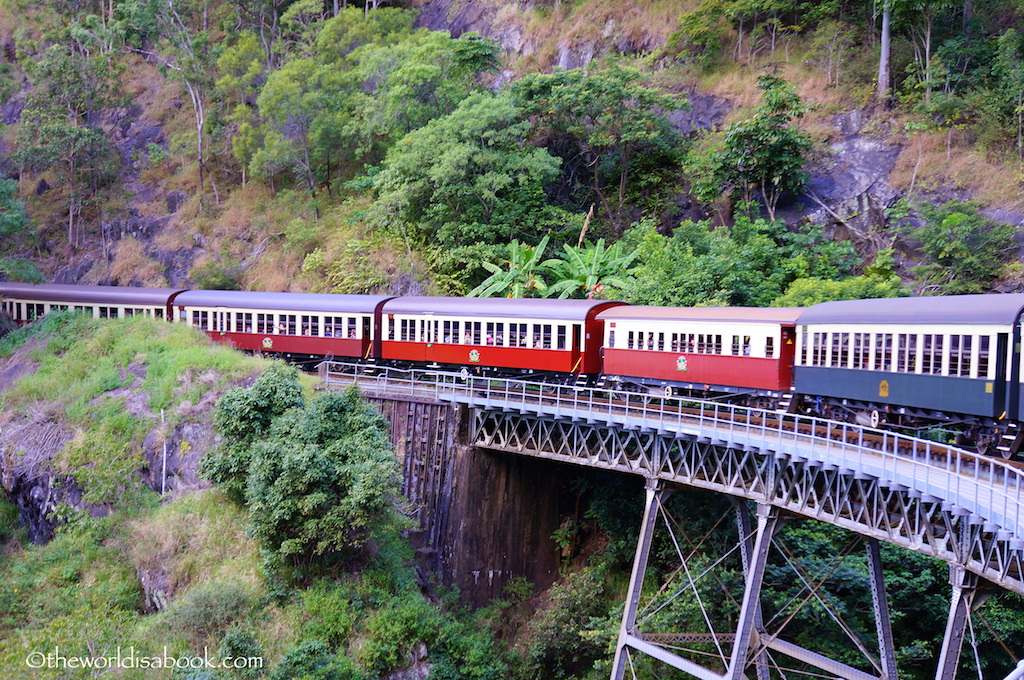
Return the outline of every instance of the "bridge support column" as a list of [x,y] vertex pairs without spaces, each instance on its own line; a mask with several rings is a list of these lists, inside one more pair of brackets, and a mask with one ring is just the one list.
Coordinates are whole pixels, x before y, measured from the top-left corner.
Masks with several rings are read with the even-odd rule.
[[[725,680],[741,680],[744,676],[751,641],[756,633],[756,626],[761,620],[760,594],[767,558],[772,539],[778,526],[778,512],[776,508],[763,504],[758,504],[757,515],[757,528],[753,543],[745,557],[746,575],[744,591],[730,663],[724,676]],[[747,539],[740,542],[746,545]]]
[[654,478],[647,478],[645,485],[645,508],[628,590],[627,597],[612,669],[612,680],[623,680],[629,653],[628,647],[631,639],[635,640],[636,617],[653,536],[660,506],[671,490],[665,491],[661,480]]
[[[749,508],[745,500],[736,501],[737,512],[737,522],[740,544],[740,551],[744,574],[750,574],[754,551],[755,535],[752,528]],[[767,649],[763,649],[756,655],[755,664],[756,676],[758,680],[769,680],[769,671],[767,661]],[[754,629],[760,636],[764,631],[763,618],[759,597],[754,601],[753,623]]]
[[952,589],[951,603],[935,680],[955,680],[968,618],[991,594],[980,590],[981,578],[959,566],[951,566],[950,571],[950,578]]
[[879,654],[883,680],[897,680],[897,670],[893,636],[881,561],[878,539],[866,538],[867,563],[869,575],[872,600],[879,646]]

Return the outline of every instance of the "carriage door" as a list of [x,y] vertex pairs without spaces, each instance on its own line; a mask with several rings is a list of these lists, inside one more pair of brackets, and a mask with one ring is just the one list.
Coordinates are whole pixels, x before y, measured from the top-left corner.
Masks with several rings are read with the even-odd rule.
[[433,360],[435,351],[434,346],[437,340],[437,330],[438,322],[433,317],[433,312],[426,312],[423,319],[416,322],[420,325],[419,332],[420,336],[418,340],[424,343],[423,350],[423,361],[429,361]]
[[578,373],[586,372],[588,367],[583,365],[583,360],[585,356],[584,349],[582,346],[582,328],[580,324],[571,324],[572,334],[570,347],[572,359],[573,372]]

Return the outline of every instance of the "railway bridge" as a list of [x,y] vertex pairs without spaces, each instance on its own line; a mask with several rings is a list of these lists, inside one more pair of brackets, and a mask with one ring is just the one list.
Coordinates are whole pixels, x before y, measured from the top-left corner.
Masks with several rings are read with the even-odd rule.
[[[430,371],[396,371],[325,362],[320,373],[329,386],[347,385],[356,380],[367,397],[458,405],[468,410],[467,443],[480,448],[642,476],[645,481],[645,507],[612,670],[612,679],[638,676],[638,666],[652,659],[700,680],[785,677],[794,665],[843,680],[897,680],[897,664],[878,541],[884,541],[945,561],[950,569],[951,601],[936,673],[937,680],[955,678],[966,638],[974,639],[973,613],[994,592],[1003,589],[1024,595],[1024,471],[1015,465],[930,441],[844,423],[707,401],[680,400],[576,386],[559,386]],[[830,572],[812,574],[794,562],[777,536],[783,524],[803,518],[815,519],[849,530],[859,537],[849,550],[864,548],[875,626],[875,641],[863,641],[831,606],[825,585]],[[713,616],[714,606],[702,599],[698,580],[715,577],[706,560],[699,565],[663,501],[675,490],[686,487],[715,491],[734,499],[737,540],[731,559],[740,559],[744,576],[742,588],[732,595],[720,580],[718,586],[737,611],[726,631]],[[771,551],[779,552],[803,581],[802,602],[814,601],[826,610],[864,658],[853,666],[839,650],[810,650],[787,641],[782,635],[790,619],[763,611],[761,591]],[[670,582],[644,585],[653,535],[666,533],[680,564]],[[671,630],[671,607],[682,603],[698,609],[705,624],[700,630]],[[1024,661],[1007,678],[1024,677]]]

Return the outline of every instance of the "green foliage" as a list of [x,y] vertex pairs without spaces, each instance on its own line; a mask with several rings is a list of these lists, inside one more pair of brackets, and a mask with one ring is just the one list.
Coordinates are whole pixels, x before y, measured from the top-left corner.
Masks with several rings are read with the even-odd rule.
[[249,388],[230,391],[220,399],[213,419],[219,432],[226,442],[203,461],[203,473],[221,486],[230,497],[246,502],[250,510],[250,532],[259,544],[289,568],[297,568],[299,576],[316,561],[322,569],[334,558],[344,558],[360,550],[371,536],[392,531],[402,524],[395,508],[397,471],[388,440],[386,423],[363,403],[354,387],[343,393],[322,394],[306,404],[302,399],[294,370],[278,366],[268,370]]
[[564,258],[553,258],[542,263],[550,272],[550,278],[553,282],[546,292],[546,297],[575,298],[599,299],[604,297],[605,287],[625,288],[631,272],[631,266],[638,256],[639,251],[625,252],[621,242],[606,248],[604,239],[599,239],[596,244],[587,243],[582,247],[574,247],[567,244],[563,248]]
[[323,642],[316,641],[305,641],[287,651],[281,660],[269,675],[269,680],[360,680],[365,677],[347,658],[334,656]]
[[785,293],[772,302],[772,306],[787,307],[803,307],[830,301],[860,299],[896,297],[907,294],[898,276],[893,275],[885,278],[870,276],[849,277],[841,280],[832,280],[810,277],[797,279],[791,283]]
[[189,272],[189,276],[194,283],[196,288],[207,290],[241,290],[239,266],[227,258],[219,257],[209,259]]
[[918,207],[925,223],[909,232],[920,244],[929,261],[913,269],[929,289],[944,294],[978,293],[987,291],[1001,274],[1007,262],[1015,251],[1014,236],[1017,230],[1013,225],[988,219],[980,213],[982,206],[978,203],[953,200],[939,206],[924,203]]
[[409,134],[391,149],[386,158],[383,169],[373,180],[378,197],[370,214],[377,225],[390,227],[396,232],[412,226],[417,242],[433,242],[443,248],[471,242],[502,243],[517,237],[531,238],[542,230],[548,218],[543,187],[557,176],[559,161],[545,151],[525,144],[531,126],[509,96],[477,93],[469,96],[450,114],[433,120]]
[[[536,117],[537,133],[550,138],[552,151],[563,160],[564,170],[582,178],[589,178],[585,185],[568,187],[597,202],[615,232],[621,234],[629,222],[627,205],[639,203],[656,210],[675,186],[674,176],[681,138],[667,118],[667,113],[688,105],[683,97],[664,93],[642,84],[640,72],[614,63],[603,69],[576,69],[546,74],[529,74],[512,84],[510,91],[525,115]],[[630,187],[648,187],[647,195],[630,195]]]
[[195,645],[200,645],[216,634],[226,632],[234,622],[245,619],[255,608],[256,603],[251,592],[245,587],[229,581],[215,581],[208,584],[192,589],[180,597],[174,599],[162,615],[165,623],[171,631],[187,638]]
[[599,617],[606,613],[603,608],[604,573],[601,569],[591,568],[570,574],[550,588],[548,606],[530,622],[527,635],[530,642],[525,650],[524,673],[527,678],[554,680],[579,676],[591,668],[597,660],[604,656],[612,632],[598,627],[603,622]]
[[482,266],[492,274],[478,286],[469,292],[468,296],[485,297],[506,297],[517,298],[538,296],[546,291],[547,285],[538,270],[541,265],[541,258],[547,246],[550,237],[546,236],[534,247],[515,240],[508,244],[508,259],[503,262],[504,268],[490,262],[481,262]]
[[692,157],[690,162],[695,171],[694,192],[706,202],[711,202],[723,193],[748,204],[758,194],[770,216],[774,221],[776,206],[785,192],[796,193],[802,189],[808,177],[802,166],[812,141],[807,133],[791,126],[793,120],[801,117],[810,109],[800,99],[793,85],[773,72],[757,77],[758,89],[762,91],[762,102],[756,107],[752,118],[729,125],[724,132],[722,148],[706,156]]
[[652,223],[646,222],[629,231],[625,240],[629,248],[636,248],[638,254],[634,277],[613,296],[632,303],[682,306],[721,305],[765,306],[780,297],[793,280],[803,277],[828,278],[847,274],[856,262],[849,243],[834,243],[823,238],[815,226],[791,233],[782,224],[738,215],[732,231],[723,227],[712,228],[706,223],[683,222],[668,239],[659,234]]
[[7,277],[11,281],[40,284],[45,282],[45,278],[42,274],[37,265],[29,260],[17,257],[0,257],[0,273]]
[[29,224],[25,205],[17,196],[17,180],[3,178],[5,179],[0,179],[0,237],[10,238],[22,232]]

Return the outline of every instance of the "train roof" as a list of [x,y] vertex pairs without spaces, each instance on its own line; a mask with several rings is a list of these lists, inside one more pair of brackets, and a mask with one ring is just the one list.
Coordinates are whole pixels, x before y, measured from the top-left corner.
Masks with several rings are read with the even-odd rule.
[[612,306],[625,305],[621,302],[604,300],[578,300],[558,299],[447,297],[412,296],[394,298],[383,305],[383,314],[434,314],[450,316],[467,316],[522,318],[582,321],[592,318],[597,312]]
[[329,294],[209,290],[188,290],[177,296],[174,302],[175,306],[192,307],[225,307],[245,309],[373,314],[380,303],[393,297],[382,295]]
[[44,301],[65,303],[123,305],[166,305],[175,294],[181,293],[184,289],[105,286],[86,285],[34,284],[10,282],[0,282],[0,296],[15,299]]
[[714,307],[679,307],[657,306],[621,306],[603,311],[597,317],[605,321],[620,320],[698,321],[726,321],[781,324],[794,326],[803,308]]
[[987,295],[970,295],[872,299],[828,302],[809,307],[800,316],[798,324],[924,324],[983,325],[1011,325],[1018,321],[1024,308],[1024,294],[991,294]]

